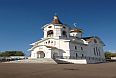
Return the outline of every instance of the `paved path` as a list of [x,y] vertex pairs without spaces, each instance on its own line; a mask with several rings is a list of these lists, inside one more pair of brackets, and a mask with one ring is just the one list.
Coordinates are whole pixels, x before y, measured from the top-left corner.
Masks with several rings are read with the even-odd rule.
[[94,64],[81,65],[71,64],[36,64],[38,63],[34,64],[29,63],[23,64],[19,64],[21,63],[16,64],[10,63],[12,64],[8,63],[0,63],[0,78],[116,78],[116,62],[114,63],[110,63]]

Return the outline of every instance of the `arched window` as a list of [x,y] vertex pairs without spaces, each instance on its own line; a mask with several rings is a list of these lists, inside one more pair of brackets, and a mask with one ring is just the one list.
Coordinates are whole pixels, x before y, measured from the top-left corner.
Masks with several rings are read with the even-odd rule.
[[84,54],[82,54],[82,59],[84,56]]
[[98,57],[98,48],[96,46],[96,54]]
[[78,55],[76,52],[76,58],[77,60]]
[[77,50],[77,46],[75,46],[75,50]]
[[63,26],[64,29],[67,27]]
[[53,43],[53,41],[50,42]]
[[50,43],[50,41],[47,42]]
[[52,28],[52,26],[47,27],[50,28]]
[[94,39],[94,43],[97,43],[97,41],[98,40]]
[[100,50],[101,49],[98,49],[99,55],[100,56],[101,55]]
[[81,50],[83,50],[83,47],[81,47]]
[[47,33],[47,37],[52,37],[53,35],[53,30],[49,30]]
[[96,51],[94,47],[93,50],[94,48],[94,55],[96,55]]
[[62,35],[65,37],[67,37],[66,31],[62,31]]

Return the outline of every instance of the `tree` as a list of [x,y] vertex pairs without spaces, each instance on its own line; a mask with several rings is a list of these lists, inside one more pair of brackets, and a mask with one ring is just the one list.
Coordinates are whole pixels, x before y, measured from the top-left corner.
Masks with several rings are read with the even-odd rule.
[[24,56],[24,53],[21,51],[4,51],[6,52],[1,52],[0,55],[1,57],[5,57],[14,56]]
[[111,57],[116,57],[116,53],[106,52],[105,53],[105,58],[107,59],[111,59]]

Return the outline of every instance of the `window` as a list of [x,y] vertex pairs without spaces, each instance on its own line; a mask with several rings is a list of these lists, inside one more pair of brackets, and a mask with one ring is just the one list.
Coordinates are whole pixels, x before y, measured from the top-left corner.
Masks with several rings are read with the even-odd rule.
[[75,50],[77,50],[77,46],[75,46]]
[[84,54],[82,54],[82,57],[84,57]]
[[97,43],[97,41],[98,40],[94,39],[94,43]]
[[50,28],[52,28],[52,26],[47,27]]
[[47,33],[47,37],[49,37],[53,36],[53,30],[49,30]]
[[53,41],[50,42],[53,43]]
[[50,41],[47,42],[50,43]]
[[64,29],[67,27],[63,26]]
[[94,47],[94,55],[96,55],[96,51]]
[[62,35],[66,37],[67,37],[66,31],[62,31]]
[[100,50],[101,49],[98,49],[99,55],[100,56],[101,55]]
[[98,57],[98,48],[96,46],[96,54]]
[[76,58],[77,60],[78,55],[76,52]]
[[81,47],[81,50],[83,50],[83,47]]
[[75,34],[72,35],[75,36]]

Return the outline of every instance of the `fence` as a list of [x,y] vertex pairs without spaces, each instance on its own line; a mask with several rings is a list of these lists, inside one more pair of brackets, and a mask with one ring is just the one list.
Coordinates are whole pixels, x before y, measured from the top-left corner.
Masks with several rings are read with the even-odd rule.
[[18,56],[13,56],[9,57],[0,57],[0,62],[13,61],[18,60],[27,59],[27,58],[23,56],[24,57],[20,56],[22,57]]

